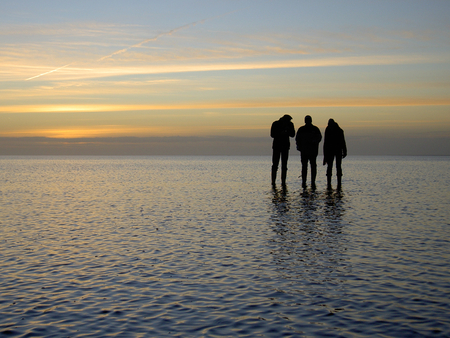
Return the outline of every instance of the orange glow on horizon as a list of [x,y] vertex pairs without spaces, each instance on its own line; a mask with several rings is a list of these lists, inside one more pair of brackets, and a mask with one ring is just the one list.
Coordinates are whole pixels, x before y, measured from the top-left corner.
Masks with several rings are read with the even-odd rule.
[[[97,126],[99,127],[77,128],[65,128],[45,129],[21,130],[2,133],[3,137],[41,137],[65,139],[82,138],[115,137],[154,137],[177,136],[209,136],[205,133],[205,129],[201,127],[183,126],[169,126],[149,127],[105,126]],[[223,135],[223,132],[229,132],[246,130],[253,131],[266,130],[267,126],[213,126],[206,129],[211,133]]]
[[115,126],[106,127],[100,126],[99,127],[81,128],[64,128],[27,130],[15,131],[16,132],[3,133],[4,136],[11,137],[37,137],[60,138],[65,139],[78,138],[114,137],[125,136],[142,136],[151,134],[156,135],[163,135],[165,131],[164,128],[127,127]]
[[147,104],[133,104],[103,105],[99,104],[93,105],[82,105],[78,104],[70,105],[27,105],[5,106],[0,107],[0,113],[55,113],[88,112],[106,112],[129,111],[162,110],[182,110],[205,109],[222,109],[245,108],[268,108],[323,107],[358,107],[423,106],[450,105],[450,99],[416,98],[320,98],[316,99],[284,99],[262,100],[244,100],[238,101],[216,102],[177,104],[172,105],[168,104],[153,105]]

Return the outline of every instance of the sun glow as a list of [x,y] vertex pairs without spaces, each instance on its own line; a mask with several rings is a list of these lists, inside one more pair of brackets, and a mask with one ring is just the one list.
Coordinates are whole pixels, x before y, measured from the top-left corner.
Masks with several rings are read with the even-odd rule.
[[130,135],[137,136],[162,135],[166,132],[165,128],[152,127],[135,127],[113,126],[97,126],[99,127],[81,128],[83,127],[69,128],[41,129],[25,130],[14,131],[6,133],[3,133],[3,136],[12,137],[37,137],[60,138],[64,139],[75,138],[86,138],[107,137],[130,136]]
[[[126,143],[133,143],[133,137],[152,138],[179,137],[234,137],[239,140],[251,137],[271,142],[268,130],[272,122],[284,114],[291,114],[298,129],[307,113],[313,117],[314,124],[324,130],[329,118],[335,118],[349,136],[371,134],[370,146],[399,130],[411,140],[411,153],[415,152],[414,139],[431,135],[446,136],[426,151],[434,155],[436,147],[448,153],[450,53],[449,36],[446,30],[449,3],[411,6],[405,11],[404,6],[389,4],[350,2],[324,8],[314,2],[306,7],[295,1],[286,3],[262,2],[257,6],[241,7],[241,2],[208,2],[208,6],[184,6],[183,0],[173,6],[164,2],[156,8],[151,2],[138,0],[139,6],[118,5],[105,12],[97,2],[71,2],[71,10],[58,1],[49,6],[23,6],[20,0],[11,2],[0,13],[0,110],[0,141],[4,141],[0,154],[29,153],[28,144],[39,141],[41,149],[61,138],[60,144],[84,142],[82,138],[117,138]],[[109,152],[117,151],[110,141],[99,140]],[[9,145],[9,138],[15,138],[16,145]],[[263,142],[257,147],[271,149]],[[249,153],[262,151],[249,148]]]
[[423,106],[450,105],[450,99],[436,98],[406,98],[396,97],[390,98],[363,97],[359,98],[310,98],[304,99],[298,98],[247,100],[238,100],[207,102],[199,102],[175,104],[122,104],[112,105],[108,104],[86,105],[75,104],[73,105],[27,105],[5,106],[0,106],[0,113],[59,113],[94,112],[109,112],[132,111],[177,110],[200,109],[264,108],[307,107],[361,107],[406,106]]

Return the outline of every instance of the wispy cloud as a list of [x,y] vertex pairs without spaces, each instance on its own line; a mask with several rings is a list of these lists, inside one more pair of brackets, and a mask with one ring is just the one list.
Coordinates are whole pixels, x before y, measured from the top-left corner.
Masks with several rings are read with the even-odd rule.
[[[27,81],[51,74],[53,79],[71,80],[76,79],[131,74],[152,74],[166,72],[178,72],[201,71],[201,66],[192,65],[193,62],[207,62],[211,65],[204,67],[205,71],[210,70],[256,69],[296,67],[313,67],[311,60],[321,58],[315,62],[319,66],[331,61],[331,54],[343,56],[335,58],[335,65],[343,64],[351,59],[350,55],[361,55],[352,57],[356,61],[365,58],[362,53],[373,54],[374,50],[387,55],[379,57],[381,63],[369,63],[373,64],[396,64],[401,56],[393,56],[390,63],[386,59],[390,53],[400,53],[398,49],[404,40],[425,41],[433,35],[430,31],[391,31],[375,28],[346,31],[315,31],[297,34],[290,33],[250,35],[233,32],[220,32],[206,31],[200,36],[194,38],[194,44],[188,45],[183,43],[160,49],[153,49],[150,54],[147,48],[140,48],[164,37],[220,17],[216,16],[186,24],[158,34],[151,38],[129,45],[96,59],[91,57],[99,52],[95,47],[108,46],[103,35],[109,40],[115,40],[114,36],[120,40],[127,41],[133,38],[133,34],[142,35],[143,26],[120,26],[93,24],[84,29],[78,25],[73,25],[77,39],[72,41],[45,41],[41,44],[17,45],[17,51],[12,44],[0,48],[3,58],[2,63],[16,64],[16,73],[10,70],[11,76],[24,74],[27,68]],[[43,71],[35,76],[29,76],[30,65],[36,64],[36,59],[30,60],[26,55],[36,55],[41,64],[46,60],[67,60],[67,55],[76,60],[63,66],[54,68],[50,67],[32,66]],[[290,62],[298,65],[288,65],[289,61],[267,63],[251,61],[244,63],[244,59],[250,60],[263,59],[264,57],[281,59],[288,57],[296,57],[300,59]],[[417,61],[417,55],[404,51],[406,63]],[[57,28],[53,34],[60,36],[70,32],[70,25],[59,33]],[[41,28],[41,33],[52,34],[52,26]],[[106,61],[120,55],[113,69],[109,67],[112,63]],[[70,66],[74,64],[83,65],[85,69],[93,69],[86,72]],[[237,63],[234,67],[223,63],[227,60]],[[421,58],[426,62],[441,62],[434,60]],[[302,56],[311,55],[310,60],[304,60]],[[55,73],[61,73],[61,77],[54,78]],[[27,63],[27,67],[17,67]],[[48,53],[53,50],[54,56]]]
[[35,78],[64,69],[64,71],[53,75],[53,80],[57,81],[68,80],[75,80],[112,77],[117,76],[155,74],[162,74],[217,71],[249,70],[266,69],[297,68],[324,67],[332,67],[374,65],[419,64],[423,63],[434,64],[447,62],[448,58],[444,55],[439,56],[406,54],[404,55],[379,55],[357,56],[325,57],[315,57],[295,59],[264,61],[233,62],[185,63],[175,63],[171,64],[163,63],[153,65],[129,66],[106,66],[95,68],[82,68],[68,67],[70,64],[51,70],[26,79],[29,80]]
[[172,104],[119,104],[113,105],[103,104],[87,105],[83,104],[61,105],[56,104],[50,105],[28,105],[0,106],[0,113],[57,113],[90,112],[140,111],[171,110],[212,109],[257,108],[321,107],[371,107],[394,106],[421,106],[450,105],[450,99],[445,99],[398,97],[364,97],[330,98],[324,97],[322,98],[309,98],[303,99],[291,98],[247,100],[234,100],[190,103]]
[[113,57],[115,55],[120,54],[126,52],[130,49],[133,48],[137,48],[149,42],[158,40],[161,36],[171,35],[181,30],[189,28],[195,26],[195,25],[204,23],[204,22],[209,19],[204,19],[195,22],[178,27],[173,29],[166,32],[161,33],[152,38],[144,40],[140,42],[139,43],[123,49],[118,50],[109,55],[104,56],[97,60],[98,61],[102,61],[109,58]]
[[34,40],[39,37],[51,37],[55,36],[60,37],[76,37],[83,36],[84,38],[89,37],[95,37],[108,35],[115,36],[123,36],[130,37],[130,29],[134,30],[142,28],[144,26],[131,24],[113,24],[93,22],[84,22],[74,22],[51,24],[28,24],[24,23],[20,24],[0,24],[0,36],[30,37]]
[[[138,48],[145,44],[146,44],[152,41],[155,41],[164,36],[171,35],[181,30],[187,29],[203,23],[207,21],[237,12],[238,11],[233,11],[220,15],[204,19],[184,25],[178,27],[165,32],[160,33],[154,37],[144,40],[138,43],[133,45],[116,51],[108,55],[102,57],[97,60],[97,62],[103,61],[107,59],[111,58],[116,55],[124,53],[133,48]],[[30,80],[52,73],[64,68],[76,62],[69,63],[71,64],[60,67],[54,69],[38,75],[25,79],[26,81]]]
[[[185,25],[181,26],[171,30],[159,34],[152,38],[144,40],[138,43],[133,45],[116,51],[108,55],[102,57],[97,60],[97,62],[103,61],[107,59],[112,58],[113,56],[127,52],[129,49],[141,47],[143,45],[152,41],[155,41],[162,37],[162,36],[171,35],[181,30],[189,28],[202,23],[210,19],[204,19]],[[25,81],[31,80],[51,73],[56,72],[62,69],[67,67],[76,62],[72,62],[64,66],[56,68],[46,72],[25,79]]]

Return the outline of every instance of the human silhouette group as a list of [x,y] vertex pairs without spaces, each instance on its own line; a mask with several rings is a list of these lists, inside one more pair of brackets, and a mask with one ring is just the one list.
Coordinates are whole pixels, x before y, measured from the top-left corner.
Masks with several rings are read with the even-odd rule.
[[[319,128],[312,124],[312,118],[308,114],[304,119],[305,123],[295,134],[295,130],[291,115],[285,115],[271,125],[271,134],[273,141],[272,150],[273,148],[271,181],[275,186],[279,164],[281,158],[281,182],[284,187],[286,184],[287,168],[290,146],[290,139],[295,137],[296,147],[300,154],[302,168],[301,175],[303,188],[307,188],[308,162],[311,169],[311,188],[316,189],[317,163],[317,158],[319,150],[319,144],[323,138]],[[340,127],[333,119],[329,119],[324,135],[323,152],[323,165],[327,165],[326,173],[327,179],[327,188],[331,189],[333,166],[334,162],[336,166],[337,188],[341,190],[342,180],[342,159],[347,156],[347,149],[343,130]]]

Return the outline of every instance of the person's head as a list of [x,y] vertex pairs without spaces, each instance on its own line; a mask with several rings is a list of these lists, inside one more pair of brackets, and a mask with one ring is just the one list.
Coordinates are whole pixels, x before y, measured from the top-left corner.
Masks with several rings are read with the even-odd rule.
[[312,124],[312,117],[308,115],[307,116],[306,115],[304,119],[305,123],[306,124]]
[[287,115],[284,115],[281,119],[287,122],[291,121],[292,119],[292,117],[291,116],[286,114]]
[[328,122],[328,126],[330,126],[330,127],[335,125],[335,123],[334,119],[329,119]]

